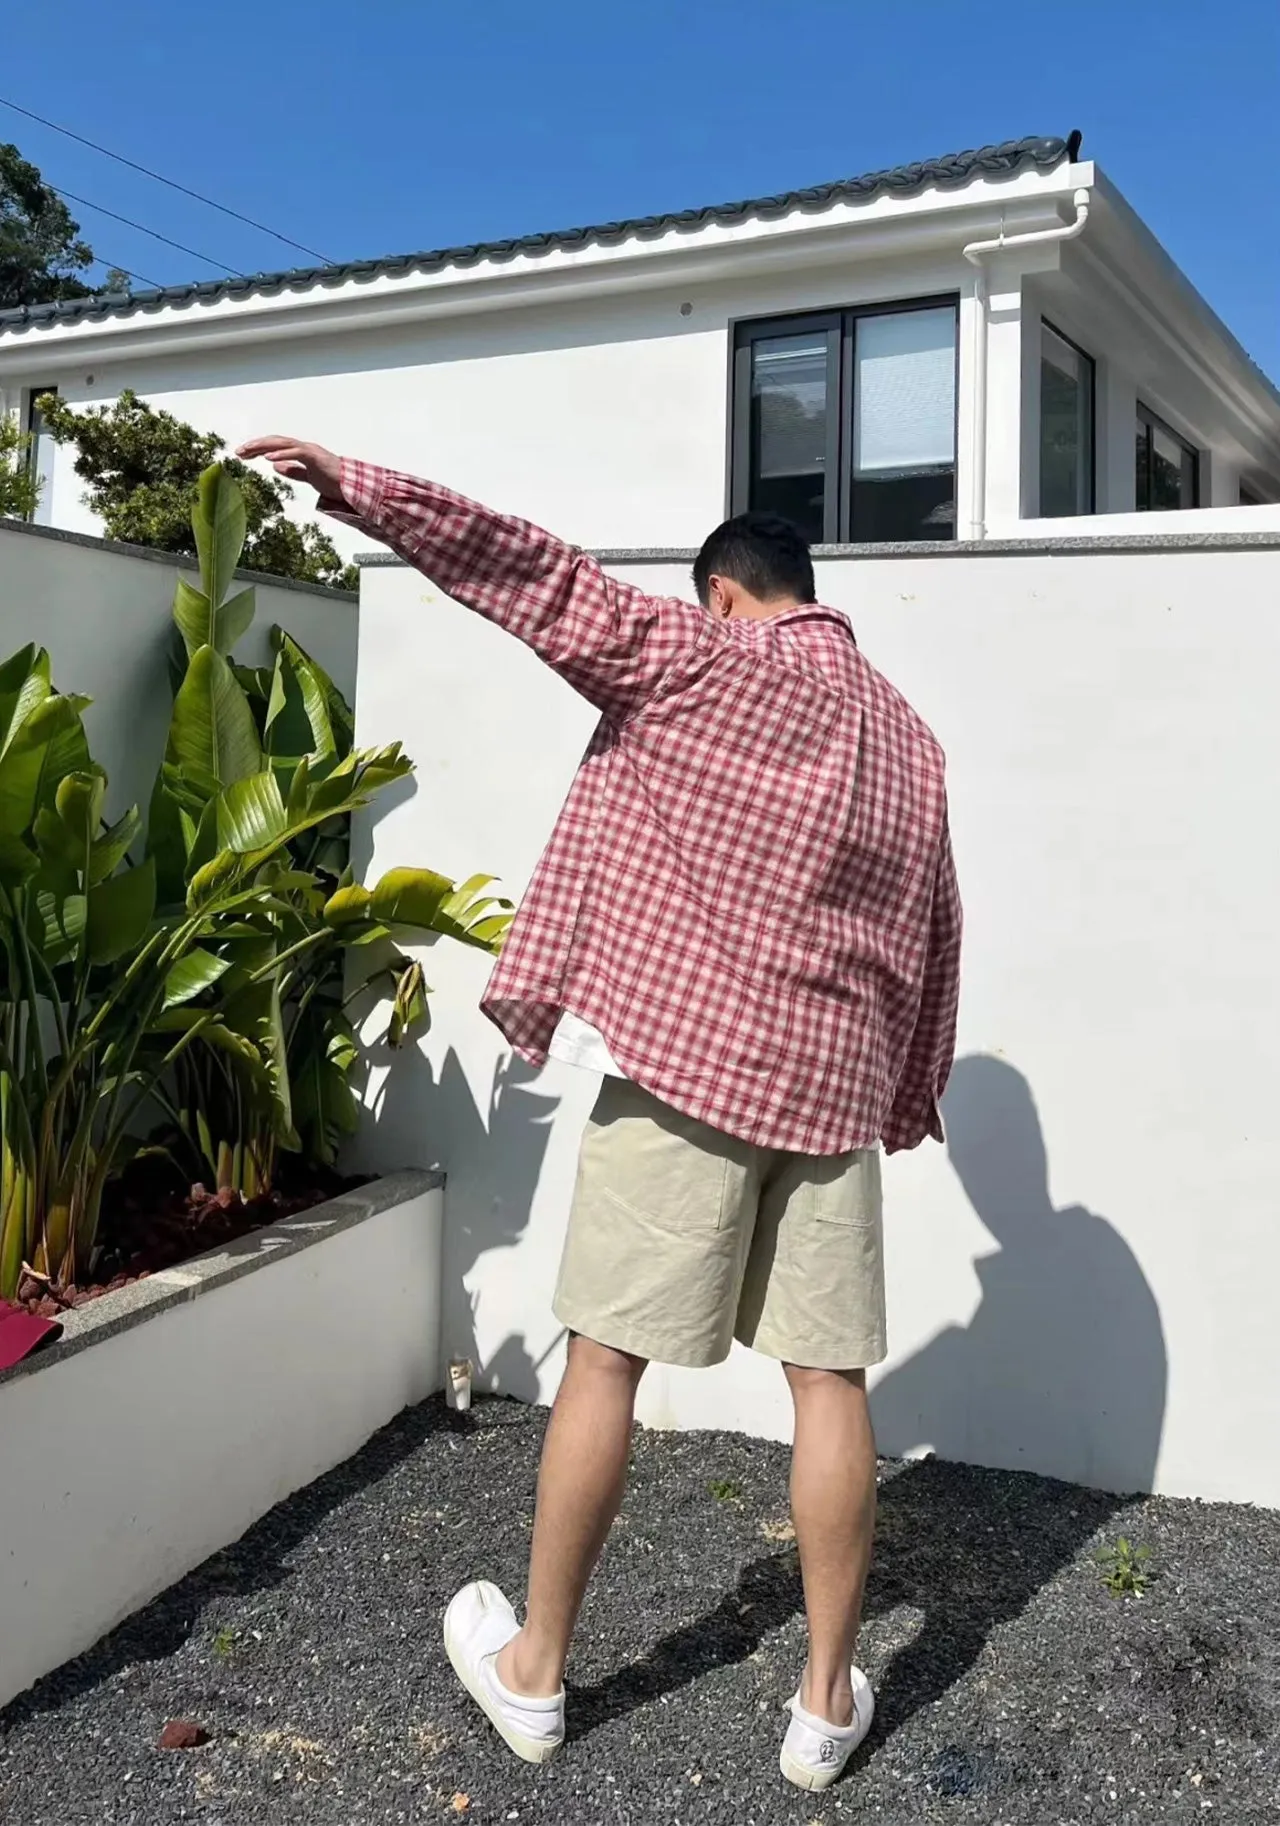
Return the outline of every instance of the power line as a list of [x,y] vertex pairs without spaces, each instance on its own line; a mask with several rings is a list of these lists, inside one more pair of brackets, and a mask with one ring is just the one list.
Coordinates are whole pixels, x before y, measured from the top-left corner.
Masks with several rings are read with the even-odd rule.
[[304,245],[277,231],[146,167],[106,148],[1,96],[0,104],[86,147],[263,233],[280,242],[308,255],[326,265],[335,264],[330,257]]
[[166,236],[116,212],[55,186],[58,195],[80,206],[94,211],[108,217],[169,246],[195,259],[216,267],[233,277],[242,277],[238,270],[175,241]]
[[110,272],[114,271],[122,273],[127,277],[138,281],[143,285],[156,290],[164,289],[161,283],[124,267],[104,257],[99,257],[98,262]]

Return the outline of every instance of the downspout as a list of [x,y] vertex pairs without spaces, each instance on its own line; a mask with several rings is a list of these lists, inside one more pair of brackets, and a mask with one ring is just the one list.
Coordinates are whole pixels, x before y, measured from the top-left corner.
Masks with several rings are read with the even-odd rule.
[[962,247],[963,256],[976,267],[974,293],[976,312],[970,538],[980,541],[986,537],[987,391],[989,320],[989,295],[984,256],[1041,243],[1062,242],[1079,237],[1087,224],[1091,193],[1083,188],[1075,190],[1073,201],[1076,212],[1074,222],[1059,227],[1006,236],[1002,229],[997,238],[974,242]]

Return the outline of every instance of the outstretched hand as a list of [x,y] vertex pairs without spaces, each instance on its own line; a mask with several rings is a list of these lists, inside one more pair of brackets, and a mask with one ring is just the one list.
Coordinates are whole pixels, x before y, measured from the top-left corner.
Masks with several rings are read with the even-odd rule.
[[265,458],[278,474],[290,480],[302,481],[312,487],[323,497],[341,497],[341,459],[332,452],[318,445],[306,443],[282,435],[268,435],[252,439],[239,447],[236,454],[242,459]]

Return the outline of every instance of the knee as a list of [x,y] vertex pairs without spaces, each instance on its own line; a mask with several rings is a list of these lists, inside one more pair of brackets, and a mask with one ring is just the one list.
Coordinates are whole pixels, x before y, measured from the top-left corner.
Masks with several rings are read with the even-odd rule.
[[797,1401],[834,1394],[846,1395],[851,1390],[865,1397],[866,1389],[865,1369],[839,1370],[815,1368],[786,1364],[784,1369],[793,1396]]
[[568,1351],[569,1366],[572,1373],[627,1383],[633,1388],[637,1387],[647,1367],[647,1360],[602,1344],[574,1332],[570,1337]]

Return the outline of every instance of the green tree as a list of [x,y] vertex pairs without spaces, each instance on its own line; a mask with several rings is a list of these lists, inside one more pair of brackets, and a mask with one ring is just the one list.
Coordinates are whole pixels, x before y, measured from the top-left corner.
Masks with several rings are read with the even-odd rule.
[[86,499],[103,522],[108,537],[177,554],[195,555],[191,518],[200,476],[216,460],[238,482],[244,501],[247,532],[242,561],[246,567],[268,574],[354,590],[359,579],[355,567],[344,564],[328,536],[314,523],[300,524],[286,516],[291,491],[286,483],[221,455],[226,442],[215,433],[202,432],[125,390],[111,406],[78,410],[51,394],[40,402],[44,423],[55,441],[77,447],[76,473],[89,484]]
[[39,492],[39,483],[31,469],[29,459],[30,439],[22,433],[16,420],[9,414],[0,413],[0,517],[28,518],[34,512]]
[[80,228],[54,189],[44,182],[39,169],[24,159],[14,144],[0,144],[0,309],[90,296],[93,289],[77,276],[93,264],[93,250],[79,238]]

